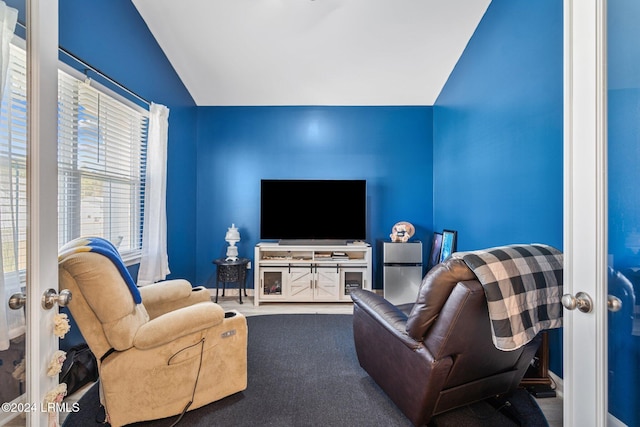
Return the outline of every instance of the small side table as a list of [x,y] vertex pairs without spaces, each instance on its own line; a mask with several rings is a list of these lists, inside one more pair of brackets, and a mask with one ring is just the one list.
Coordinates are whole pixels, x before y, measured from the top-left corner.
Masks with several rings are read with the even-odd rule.
[[232,261],[228,261],[224,258],[213,260],[213,263],[217,265],[216,280],[216,296],[215,301],[217,304],[218,298],[218,293],[219,285],[222,281],[222,295],[224,298],[226,283],[237,283],[238,285],[239,302],[242,304],[242,293],[244,290],[244,296],[247,297],[246,288],[246,272],[249,259],[245,258],[238,258],[238,260]]

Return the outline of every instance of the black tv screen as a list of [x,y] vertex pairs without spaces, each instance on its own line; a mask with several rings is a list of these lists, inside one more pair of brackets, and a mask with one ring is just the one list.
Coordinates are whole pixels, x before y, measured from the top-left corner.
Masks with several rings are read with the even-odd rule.
[[272,180],[266,179],[261,181],[260,226],[260,238],[264,240],[311,240],[315,241],[332,240],[346,241],[366,239],[366,180]]

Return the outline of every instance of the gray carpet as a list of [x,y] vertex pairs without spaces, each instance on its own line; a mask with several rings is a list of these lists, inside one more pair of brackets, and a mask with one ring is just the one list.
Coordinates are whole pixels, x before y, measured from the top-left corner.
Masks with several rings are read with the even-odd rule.
[[[358,364],[353,344],[352,315],[273,315],[248,317],[249,336],[248,345],[248,386],[246,390],[185,414],[178,426],[273,426],[284,427],[329,426],[410,426],[412,425]],[[442,427],[487,426],[519,426],[505,415],[503,402],[494,402],[494,406],[482,402],[434,418],[429,425]],[[96,415],[99,411],[97,383],[79,401],[81,411],[69,415],[62,427],[97,426]],[[546,422],[535,401],[524,391],[518,396],[513,396],[513,404],[507,404],[508,408],[518,407],[526,421],[520,425],[545,426]],[[170,426],[178,417],[135,424],[143,427]]]

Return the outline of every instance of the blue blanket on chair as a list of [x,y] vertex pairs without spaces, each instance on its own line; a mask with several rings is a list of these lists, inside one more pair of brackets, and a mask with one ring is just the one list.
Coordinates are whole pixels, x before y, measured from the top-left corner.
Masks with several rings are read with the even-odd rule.
[[128,287],[136,304],[140,304],[142,301],[141,295],[134,281],[122,260],[118,251],[112,243],[105,239],[97,237],[83,237],[72,240],[59,249],[58,261],[60,262],[72,254],[83,252],[94,252],[104,256],[111,260],[117,268]]

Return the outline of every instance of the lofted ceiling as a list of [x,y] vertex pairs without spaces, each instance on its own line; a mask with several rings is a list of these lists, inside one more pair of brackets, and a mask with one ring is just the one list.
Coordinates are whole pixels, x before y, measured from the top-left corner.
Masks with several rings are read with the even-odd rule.
[[137,9],[196,103],[201,106],[329,105],[433,105],[491,0],[154,0],[132,0]]

